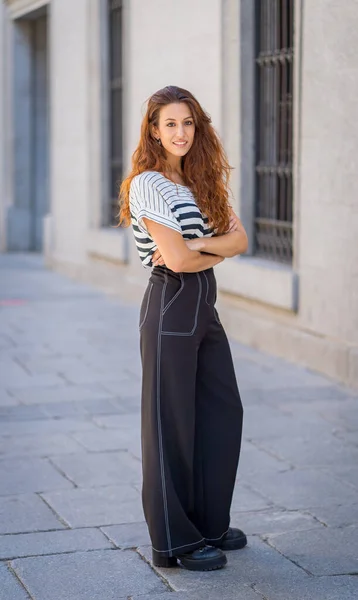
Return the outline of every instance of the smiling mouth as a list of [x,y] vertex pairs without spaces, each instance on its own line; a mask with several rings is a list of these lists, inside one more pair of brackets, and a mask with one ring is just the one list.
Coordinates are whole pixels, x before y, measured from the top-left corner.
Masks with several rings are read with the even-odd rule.
[[173,142],[173,144],[178,146],[181,147],[185,146],[188,143],[186,142]]

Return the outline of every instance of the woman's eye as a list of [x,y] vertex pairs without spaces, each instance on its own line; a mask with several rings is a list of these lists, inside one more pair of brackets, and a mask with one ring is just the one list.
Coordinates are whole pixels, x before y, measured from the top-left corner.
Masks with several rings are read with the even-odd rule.
[[[185,125],[192,125],[193,123],[193,121],[187,121],[186,120]],[[175,126],[175,123],[173,122],[171,122],[166,125],[169,127],[173,125]]]

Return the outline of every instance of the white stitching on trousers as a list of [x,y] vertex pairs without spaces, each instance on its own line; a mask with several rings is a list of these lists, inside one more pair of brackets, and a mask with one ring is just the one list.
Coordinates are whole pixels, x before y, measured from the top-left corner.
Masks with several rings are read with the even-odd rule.
[[139,329],[140,331],[143,327],[147,317],[148,313],[150,300],[151,294],[153,287],[154,284],[151,282],[149,291],[148,295],[147,304],[146,310],[142,321],[139,325]]
[[[223,534],[217,538],[202,538],[196,542],[190,543],[191,544],[186,544],[182,546],[171,548],[171,550],[176,550],[181,548],[188,547],[194,545],[203,541],[215,541],[219,540],[227,534],[230,528],[223,533]],[[158,550],[152,546],[153,550],[160,553],[166,552],[169,550]]]
[[226,532],[227,534],[230,528],[228,528],[227,531],[225,531],[222,535],[217,538],[205,538],[205,540],[212,541],[216,541],[220,539],[225,535],[226,535]]
[[199,289],[197,301],[197,305],[196,309],[194,326],[191,332],[185,333],[179,332],[161,331],[162,335],[190,337],[194,335],[197,328],[197,324],[200,304],[200,302],[202,294],[202,282],[198,272],[196,274],[199,285]]
[[164,462],[163,450],[162,429],[161,423],[160,402],[161,368],[161,333],[163,314],[162,314],[167,284],[167,275],[165,275],[165,283],[163,286],[161,301],[161,308],[159,320],[158,333],[157,362],[157,413],[158,433],[160,464],[161,471],[162,489],[164,512],[166,531],[168,546],[168,550],[171,554],[171,540],[169,524],[168,507],[166,489]]
[[[205,538],[201,538],[201,539],[196,542],[195,542],[188,544],[183,545],[178,547],[173,548],[170,550],[176,550],[182,548],[188,547],[202,542],[203,541],[205,541]],[[153,550],[154,550],[159,553],[167,552],[167,550],[158,550],[152,546]]]
[[184,288],[184,279],[182,274],[180,272],[181,285],[179,289],[174,296],[167,304],[164,308],[163,311],[163,317],[164,315],[168,309],[177,298],[183,290]]

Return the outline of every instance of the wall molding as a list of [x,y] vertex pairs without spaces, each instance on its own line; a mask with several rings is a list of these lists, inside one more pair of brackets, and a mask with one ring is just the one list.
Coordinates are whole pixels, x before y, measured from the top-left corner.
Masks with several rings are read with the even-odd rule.
[[50,4],[50,0],[6,0],[6,5],[8,9],[8,14],[10,18],[15,19],[25,16],[25,15],[41,8]]
[[293,312],[296,312],[298,307],[298,275],[288,266],[253,257],[243,257],[224,261],[215,268],[219,290],[233,294],[237,296],[257,301],[278,308]]

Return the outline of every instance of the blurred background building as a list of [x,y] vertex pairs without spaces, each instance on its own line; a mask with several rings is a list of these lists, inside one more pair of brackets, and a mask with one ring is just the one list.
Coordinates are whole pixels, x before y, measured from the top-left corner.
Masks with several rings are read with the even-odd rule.
[[130,230],[114,229],[118,183],[130,167],[131,156],[139,137],[139,128],[147,97],[167,84],[183,86],[193,92],[211,116],[233,166],[232,185],[234,204],[249,234],[250,248],[244,257],[227,260],[216,269],[220,290],[220,313],[230,334],[243,342],[312,368],[353,386],[358,386],[358,121],[355,108],[358,95],[358,0],[29,0],[0,0],[0,251],[43,251],[48,265],[79,277],[114,262],[116,285],[134,287],[140,296],[149,273],[140,266]]

